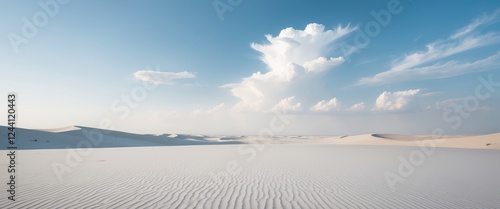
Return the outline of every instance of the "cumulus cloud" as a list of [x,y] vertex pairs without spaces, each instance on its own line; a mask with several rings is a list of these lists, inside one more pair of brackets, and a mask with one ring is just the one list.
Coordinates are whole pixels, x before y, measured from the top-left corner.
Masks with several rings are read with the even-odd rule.
[[229,89],[233,95],[241,100],[235,106],[236,109],[241,109],[257,111],[266,109],[277,102],[281,98],[287,95],[297,95],[297,92],[291,92],[291,86],[300,78],[305,78],[310,79],[307,81],[301,80],[306,87],[311,83],[316,83],[315,79],[322,78],[318,75],[342,64],[344,60],[343,56],[334,57],[330,56],[334,50],[338,48],[336,42],[356,29],[349,26],[343,27],[339,26],[331,30],[325,30],[325,27],[320,24],[312,23],[307,25],[304,30],[289,28],[283,29],[277,36],[265,35],[268,43],[262,44],[252,43],[251,48],[261,53],[261,59],[267,66],[267,72],[258,71],[247,77],[238,83],[227,84],[222,86]]
[[364,110],[365,106],[365,103],[362,102],[360,103],[355,104],[348,109],[351,111],[359,111]]
[[316,112],[327,112],[336,110],[340,110],[341,104],[341,102],[336,98],[332,98],[332,99],[328,101],[324,100],[320,101],[310,108],[311,111]]
[[379,95],[379,96],[376,101],[375,106],[372,110],[381,110],[392,111],[403,110],[420,91],[420,89],[413,89],[415,90],[410,90],[394,92],[388,92],[386,91]]
[[[432,64],[431,62],[437,62],[445,58],[477,48],[500,43],[500,33],[496,32],[492,32],[480,33],[479,29],[486,25],[498,22],[500,10],[496,10],[493,14],[485,15],[472,21],[471,23],[450,36],[445,40],[436,41],[425,46],[427,50],[412,53],[404,56],[402,59],[395,61],[390,69],[371,77],[363,78],[358,81],[358,85],[390,83],[421,79],[443,78],[455,76],[466,73],[473,72],[480,70],[489,70],[496,66],[500,66],[500,53],[481,59],[475,61],[467,62],[450,61],[445,63],[436,63]],[[430,63],[432,65],[424,65]]]
[[151,83],[156,85],[161,84],[171,84],[173,80],[180,79],[194,78],[197,76],[194,74],[186,71],[180,72],[166,72],[147,70],[142,70],[134,73],[134,77],[139,80]]
[[271,109],[272,111],[285,112],[295,112],[299,111],[301,107],[301,103],[299,102],[294,102],[295,97],[294,96],[290,96],[292,97],[285,98],[281,100]]

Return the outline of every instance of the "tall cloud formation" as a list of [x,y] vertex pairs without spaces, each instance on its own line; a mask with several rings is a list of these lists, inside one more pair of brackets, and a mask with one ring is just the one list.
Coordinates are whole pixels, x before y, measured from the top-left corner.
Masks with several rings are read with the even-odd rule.
[[172,84],[173,80],[180,79],[194,78],[197,76],[194,74],[186,71],[180,72],[166,72],[147,70],[141,70],[134,73],[134,77],[139,80],[151,83],[156,85],[163,84]]
[[359,85],[392,83],[413,80],[429,79],[450,77],[472,72],[476,72],[482,70],[489,70],[494,68],[500,66],[500,53],[493,54],[485,58],[474,61],[466,62],[461,62],[454,60],[443,63],[438,62],[445,58],[477,48],[496,44],[500,42],[500,33],[495,31],[489,32],[480,31],[488,25],[499,23],[500,19],[500,10],[497,10],[491,14],[485,14],[475,19],[469,24],[459,30],[443,41],[436,41],[425,46],[426,50],[405,55],[402,59],[395,62],[389,70],[379,73],[371,77],[360,79],[357,84]]
[[230,89],[232,95],[241,100],[233,107],[237,110],[256,111],[266,111],[286,95],[295,94],[292,92],[288,92],[290,86],[297,78],[304,77],[311,78],[342,64],[344,60],[343,56],[335,57],[328,57],[338,40],[352,32],[356,29],[349,26],[343,27],[339,26],[332,30],[325,30],[325,27],[320,24],[312,23],[307,25],[304,30],[300,30],[292,28],[283,29],[278,36],[266,35],[266,39],[270,43],[264,44],[251,43],[251,47],[262,54],[261,59],[267,66],[267,72],[262,73],[259,71],[237,83],[227,84],[221,87]]

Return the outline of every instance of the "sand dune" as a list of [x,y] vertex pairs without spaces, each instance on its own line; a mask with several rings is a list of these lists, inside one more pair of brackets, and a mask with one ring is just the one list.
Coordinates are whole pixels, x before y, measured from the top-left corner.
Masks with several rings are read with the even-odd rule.
[[430,144],[435,147],[459,148],[472,149],[500,149],[500,133],[495,134],[492,134],[476,136],[442,136],[438,137],[428,136],[413,136],[389,134],[369,134],[352,136],[342,137],[327,137],[320,140],[322,143],[337,144],[364,145],[396,146],[420,146],[424,145],[426,146]]
[[[406,135],[388,134],[371,134],[371,136],[380,138],[385,139],[395,140],[402,141],[413,141],[424,140],[433,139],[432,136],[412,136]],[[453,138],[451,137],[446,137],[449,138]]]
[[[48,149],[85,148],[88,144],[92,148],[132,147],[149,146],[174,146],[197,145],[232,144],[238,144],[242,142],[228,140],[226,141],[213,140],[202,136],[186,135],[170,135],[166,134],[158,136],[154,135],[134,134],[117,131],[103,130],[80,126],[46,130],[35,130],[16,128],[17,146],[21,149]],[[0,126],[0,134],[5,136],[8,128]],[[4,150],[7,145],[7,140],[1,140],[0,145]]]
[[441,136],[423,135],[409,135],[389,134],[371,134],[371,136],[380,138],[387,139],[402,141],[412,141],[427,140],[444,139],[461,138],[470,137],[474,137],[476,136],[458,135],[445,135]]

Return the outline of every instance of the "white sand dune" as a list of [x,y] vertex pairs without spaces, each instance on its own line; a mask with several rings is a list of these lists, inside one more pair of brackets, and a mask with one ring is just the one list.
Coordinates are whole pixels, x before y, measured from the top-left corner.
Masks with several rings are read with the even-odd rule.
[[337,144],[366,145],[400,146],[421,146],[425,144],[431,144],[436,147],[458,148],[475,149],[500,149],[500,132],[495,134],[492,134],[476,136],[442,136],[438,137],[428,136],[412,136],[389,134],[369,134],[352,136],[336,137],[326,137],[317,141],[321,143]]
[[447,147],[458,148],[464,147],[469,148],[478,148],[476,149],[483,148],[496,149],[500,149],[500,133],[496,133],[498,134],[493,134],[477,136],[466,136],[449,139],[441,139],[436,142],[440,143]]
[[[427,136],[410,136],[379,134],[331,137],[327,136],[302,136],[274,137],[262,140],[258,137],[242,137],[175,134],[155,136],[103,130],[76,126],[80,129],[54,132],[23,129],[18,129],[18,149],[17,200],[13,202],[7,200],[7,192],[0,192],[0,208],[255,208],[487,208],[500,208],[500,152],[498,145],[499,134],[479,136],[456,136],[433,140]],[[404,175],[399,172],[403,161],[421,150],[419,142],[435,142],[436,147],[431,155],[423,156],[421,165],[410,165],[411,175]],[[81,141],[91,142],[85,133],[102,133],[102,142],[93,147],[100,149],[67,149],[77,147]],[[388,171],[402,176],[404,180],[396,184],[393,192],[385,176]],[[8,164],[3,159],[0,163],[0,170],[6,171]],[[7,175],[0,175],[0,182],[7,182]],[[6,127],[0,127],[0,135],[5,135]],[[64,173],[57,165],[69,167]],[[0,155],[5,156],[8,151],[0,149]],[[5,183],[1,190],[6,191]],[[455,147],[459,149],[440,147]]]

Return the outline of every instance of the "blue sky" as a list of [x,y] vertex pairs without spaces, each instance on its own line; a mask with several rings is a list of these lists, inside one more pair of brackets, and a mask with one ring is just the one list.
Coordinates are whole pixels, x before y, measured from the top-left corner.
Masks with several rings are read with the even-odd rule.
[[[284,129],[274,134],[341,134],[380,133],[429,134],[438,127],[448,134],[471,134],[499,132],[499,85],[484,86],[483,80],[499,81],[500,2],[496,1],[411,1],[407,0],[369,1],[224,1],[73,1],[40,0],[36,1],[0,1],[1,40],[0,57],[0,89],[3,96],[12,91],[18,94],[19,126],[30,128],[50,128],[74,125],[100,127],[104,124],[112,124],[111,129],[144,133],[256,134],[268,127],[276,112],[293,117]],[[482,96],[477,96],[477,87]]]

